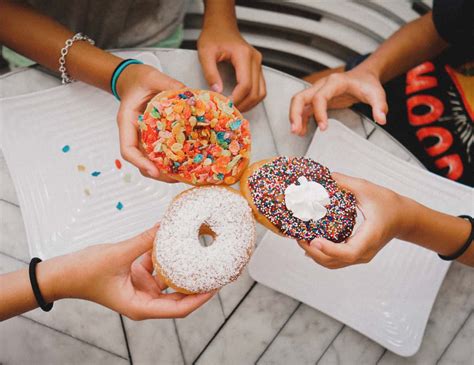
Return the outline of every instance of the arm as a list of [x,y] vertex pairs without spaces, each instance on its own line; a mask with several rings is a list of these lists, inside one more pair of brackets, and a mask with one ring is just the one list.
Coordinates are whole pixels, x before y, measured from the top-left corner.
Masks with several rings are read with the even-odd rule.
[[323,131],[327,126],[327,109],[348,107],[359,100],[372,106],[374,120],[380,124],[385,124],[388,108],[382,84],[403,73],[418,64],[434,57],[443,51],[448,45],[437,32],[433,22],[432,14],[431,12],[409,23],[400,29],[381,45],[378,49],[359,65],[350,71],[341,73],[334,73],[319,80],[309,88],[299,93],[293,98],[290,111],[291,132],[301,135],[306,134],[306,128],[311,112],[307,109],[312,109],[316,122]]
[[[332,174],[341,186],[353,192],[357,200],[358,205],[364,216],[364,222],[354,235],[349,238],[345,244],[337,244],[321,238],[315,240],[310,243],[299,241],[300,246],[318,263],[329,268],[339,268],[355,264],[369,262],[391,239],[396,238],[413,243],[443,255],[451,255],[458,251],[470,236],[471,224],[467,220],[436,211],[385,188],[361,179],[354,178],[340,174]],[[457,260],[467,265],[474,266],[474,244]]]
[[[137,166],[143,175],[157,179],[168,181],[165,177],[161,176],[155,165],[140,152],[138,144],[137,118],[143,111],[149,99],[160,91],[184,87],[184,85],[148,65],[131,65],[121,74],[117,84],[117,91],[121,98],[119,112],[117,116],[120,137],[121,155],[128,161]],[[58,71],[60,52],[65,45],[65,41],[73,36],[73,32],[52,19],[40,13],[29,7],[0,0],[0,42],[12,49],[30,58],[54,71]],[[73,79],[80,80],[103,90],[110,92],[110,80],[113,72],[122,59],[102,50],[83,41],[77,41],[69,50],[66,60],[67,71]]]
[[223,61],[230,61],[235,69],[237,84],[234,89],[231,96],[238,108],[242,111],[247,111],[260,102],[266,96],[266,88],[261,65],[262,55],[242,38],[238,29],[234,4],[234,0],[205,0],[205,10],[202,31],[197,44],[200,60],[205,77],[212,90],[222,93],[223,83],[216,64]]
[[[158,277],[152,276],[153,270],[151,254],[156,228],[153,228],[136,237],[117,244],[107,244],[92,246],[78,252],[58,257],[39,263],[36,268],[37,280],[43,297],[47,303],[66,298],[75,298],[89,300],[105,306],[135,320],[150,318],[177,318],[186,316],[209,300],[214,293],[187,295],[179,293],[168,294],[163,292],[167,287]],[[38,307],[29,280],[28,268],[0,276],[1,299],[0,304],[0,320],[4,320]],[[141,261],[135,260],[143,255]]]

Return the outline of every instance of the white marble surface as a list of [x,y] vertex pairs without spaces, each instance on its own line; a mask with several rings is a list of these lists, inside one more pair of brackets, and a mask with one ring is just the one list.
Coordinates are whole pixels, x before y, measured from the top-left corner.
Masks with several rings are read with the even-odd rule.
[[[51,313],[31,312],[0,324],[0,364],[117,364],[130,362],[129,353],[135,364],[179,364],[196,362],[202,364],[339,364],[411,363],[418,364],[471,364],[473,357],[472,347],[474,327],[473,315],[474,301],[473,289],[474,271],[459,264],[453,264],[444,282],[430,317],[422,346],[419,352],[411,358],[398,357],[339,322],[286,296],[254,282],[245,271],[238,281],[224,288],[214,300],[186,319],[134,322],[124,318],[124,327],[117,314],[91,303],[76,301],[57,302]],[[246,116],[252,121],[255,160],[278,154],[304,154],[312,136],[301,138],[289,135],[288,110],[291,95],[305,87],[303,82],[276,71],[266,70],[268,96],[264,103]],[[10,176],[2,154],[0,154],[0,273],[24,267],[29,257],[20,208]],[[204,87],[205,82],[199,70],[196,55],[185,51],[157,51],[167,73],[191,86]],[[0,76],[0,98],[43,89],[57,85],[58,80],[32,69]],[[402,158],[417,163],[414,159],[371,123],[349,110],[330,113],[357,132]],[[226,85],[231,85],[232,77],[228,76]],[[259,237],[265,232],[260,228]]]

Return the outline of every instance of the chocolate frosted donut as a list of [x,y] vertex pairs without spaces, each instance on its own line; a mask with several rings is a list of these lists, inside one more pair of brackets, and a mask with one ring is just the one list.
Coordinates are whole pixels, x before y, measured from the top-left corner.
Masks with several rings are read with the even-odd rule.
[[[258,221],[277,233],[302,240],[310,241],[319,237],[323,237],[334,242],[342,242],[351,235],[355,224],[356,212],[356,200],[352,193],[341,188],[331,176],[330,171],[325,167],[311,159],[303,157],[279,157],[272,160],[257,162],[248,168],[241,180],[241,190],[253,209]],[[314,191],[327,195],[320,203],[310,201],[314,198],[306,195],[309,187],[315,195]],[[303,194],[299,202],[286,202],[290,197],[289,193],[301,189]],[[310,205],[301,207],[299,214],[303,214],[304,219],[298,218],[288,206],[299,205]],[[308,219],[307,214],[313,214],[316,219]],[[310,202],[304,202],[305,198]]]

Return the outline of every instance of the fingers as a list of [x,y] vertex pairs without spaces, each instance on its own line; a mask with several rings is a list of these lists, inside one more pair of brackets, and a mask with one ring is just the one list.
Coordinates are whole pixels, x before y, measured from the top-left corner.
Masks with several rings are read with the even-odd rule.
[[326,255],[319,250],[313,246],[312,247],[311,242],[301,241],[297,241],[301,248],[305,251],[307,256],[311,258],[317,263],[325,267],[329,268],[333,268],[334,264],[334,260],[330,257]]
[[241,111],[245,111],[249,110],[259,103],[266,95],[266,89],[265,82],[263,76],[261,62],[262,61],[261,54],[256,51],[253,53],[251,65],[252,69],[251,80],[252,83],[250,92],[247,96],[238,106]]
[[386,101],[386,97],[384,89],[380,85],[380,87],[374,89],[370,91],[367,95],[367,101],[372,108],[373,117],[376,122],[381,125],[386,125],[386,114],[388,111],[388,106]]
[[222,79],[219,73],[217,65],[218,61],[218,50],[214,48],[207,48],[199,49],[199,58],[203,71],[205,78],[209,85],[211,90],[216,91],[214,92],[222,93],[223,89],[223,84]]
[[[235,69],[236,77],[237,84],[233,91],[231,96],[234,103],[237,107],[247,96],[251,92],[252,86],[252,60],[250,54],[250,50],[247,50],[237,54],[232,54],[231,61]],[[245,52],[248,54],[241,54]]]
[[137,129],[134,123],[138,118],[139,113],[121,105],[117,117],[119,129],[119,135],[121,154],[123,158],[137,167],[141,170],[145,171],[150,176],[158,176],[158,171],[155,165],[147,158],[142,154],[138,147],[139,142]]
[[290,117],[291,132],[301,136],[303,136],[305,133],[308,120],[310,114],[307,111],[307,105],[310,103],[311,99],[315,93],[316,88],[312,87],[300,92],[294,96],[291,101],[290,108],[289,119]]
[[157,299],[151,300],[145,304],[135,309],[134,314],[130,317],[137,320],[149,318],[181,318],[185,317],[208,301],[214,296],[215,292],[211,292],[209,293],[192,295],[188,295],[173,293]]
[[334,73],[325,79],[324,83],[321,87],[314,95],[311,102],[315,119],[318,125],[323,131],[327,129],[328,123],[328,118],[327,114],[328,104],[331,99],[342,94],[346,91],[347,87],[347,82],[345,76],[338,73]]

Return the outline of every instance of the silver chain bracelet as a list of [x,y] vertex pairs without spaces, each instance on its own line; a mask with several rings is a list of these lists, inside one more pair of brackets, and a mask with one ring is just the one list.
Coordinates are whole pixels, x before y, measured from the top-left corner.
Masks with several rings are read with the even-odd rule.
[[61,49],[60,53],[61,55],[59,59],[59,71],[61,74],[62,84],[70,83],[74,80],[68,75],[66,67],[66,57],[68,53],[70,48],[74,42],[79,41],[88,41],[92,45],[96,44],[93,40],[79,32],[65,42],[65,46]]

